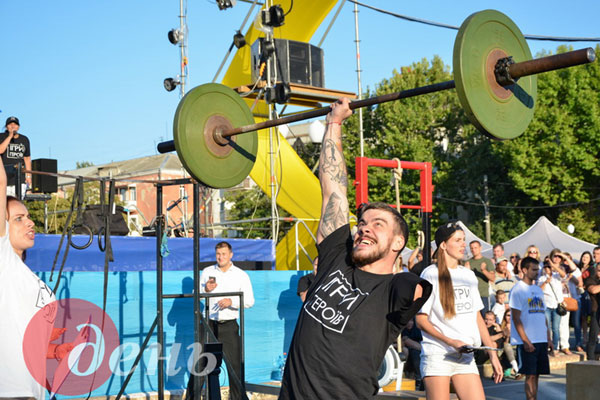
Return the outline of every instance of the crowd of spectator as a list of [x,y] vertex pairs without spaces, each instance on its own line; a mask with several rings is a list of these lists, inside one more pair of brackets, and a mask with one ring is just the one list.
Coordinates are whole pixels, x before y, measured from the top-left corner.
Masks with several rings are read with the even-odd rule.
[[[556,248],[546,255],[541,254],[539,248],[533,244],[526,247],[523,257],[532,257],[540,262],[540,270],[536,283],[544,292],[545,316],[551,332],[553,348],[549,354],[554,357],[561,354],[586,353],[588,359],[596,359],[596,348],[600,331],[597,294],[600,283],[600,246],[582,253],[577,261],[569,253]],[[481,243],[475,240],[469,243],[472,257],[464,261],[464,265],[472,270],[478,278],[478,287],[484,306],[482,313],[491,338],[497,347],[502,349],[499,353],[501,362],[505,370],[505,376],[519,377],[518,368],[513,349],[510,343],[511,310],[509,304],[511,291],[515,284],[523,279],[520,266],[522,258],[519,253],[511,253],[508,259],[504,254],[503,244],[493,245],[493,259],[488,259],[481,254]],[[409,365],[418,365],[419,350],[418,343],[419,336],[417,328],[411,324],[404,332],[403,341]],[[416,249],[402,270],[418,273],[418,263],[422,258],[422,250]],[[479,365],[486,361],[487,354],[483,351],[475,357]],[[415,377],[420,378],[416,368]]]

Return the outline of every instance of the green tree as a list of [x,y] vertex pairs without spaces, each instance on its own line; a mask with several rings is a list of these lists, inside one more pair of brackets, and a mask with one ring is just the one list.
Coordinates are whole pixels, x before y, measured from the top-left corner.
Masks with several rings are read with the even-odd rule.
[[77,161],[76,163],[76,167],[77,169],[93,166],[95,165],[92,162],[88,161]]
[[[226,191],[225,200],[233,204],[227,215],[227,220],[232,221],[269,218],[268,220],[236,224],[233,228],[237,231],[233,234],[228,235],[252,239],[261,238],[271,238],[272,234],[271,221],[271,200],[257,185],[250,189],[239,189]],[[289,228],[289,224],[280,221],[278,234],[280,238],[284,236],[286,232]],[[283,209],[279,208],[279,217],[284,218],[290,216]]]
[[[597,183],[600,173],[597,162],[600,151],[600,68],[597,63],[554,71],[538,76],[538,101],[532,123],[521,137],[508,141],[494,144],[493,152],[501,158],[507,173],[507,181],[512,187],[511,191],[519,191],[518,197],[522,205],[553,206],[569,203],[581,203],[575,211],[567,206],[532,210],[526,214],[530,223],[541,215],[545,215],[554,222],[568,221],[581,228],[575,230],[575,235],[583,239],[597,241],[598,235],[591,234],[600,226],[597,203],[592,202],[600,196],[600,187]],[[557,49],[558,54],[572,49],[562,46]],[[597,45],[596,52],[600,50]]]
[[[63,198],[55,193],[51,195],[51,199],[47,201],[48,213],[48,233],[55,234],[62,234],[67,217],[71,207],[73,197],[74,187],[70,187],[66,191]],[[27,207],[34,223],[36,232],[41,233],[44,231],[44,201],[27,201]],[[96,181],[84,182],[84,206],[91,204],[100,204],[100,183]],[[74,222],[77,214],[77,209],[76,207],[71,218],[71,224]],[[118,205],[123,205],[123,203],[117,195],[114,202]],[[108,200],[108,190],[105,191],[106,201]],[[75,205],[77,208],[77,199]]]

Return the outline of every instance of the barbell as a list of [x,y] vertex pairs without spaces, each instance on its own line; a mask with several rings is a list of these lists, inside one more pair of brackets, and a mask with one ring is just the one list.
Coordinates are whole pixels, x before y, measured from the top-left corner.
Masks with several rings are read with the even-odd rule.
[[[587,48],[532,60],[531,52],[522,33],[512,20],[502,13],[494,10],[485,10],[473,14],[464,21],[459,30],[454,44],[453,57],[454,80],[350,102],[350,110],[455,88],[462,106],[470,122],[482,133],[494,139],[503,140],[516,138],[522,134],[532,120],[537,97],[537,74],[596,61],[593,48]],[[226,188],[237,185],[247,177],[255,162],[258,144],[256,131],[281,125],[323,116],[331,110],[329,106],[276,119],[255,123],[250,109],[237,92],[221,84],[209,83],[193,88],[182,98],[175,113],[173,129],[174,140],[159,143],[157,147],[160,154],[176,150],[181,162],[193,178],[209,187]]]

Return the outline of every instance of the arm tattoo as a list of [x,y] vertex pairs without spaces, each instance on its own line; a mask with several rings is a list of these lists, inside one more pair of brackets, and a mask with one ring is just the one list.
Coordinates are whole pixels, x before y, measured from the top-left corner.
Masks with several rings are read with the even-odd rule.
[[320,228],[322,237],[326,237],[338,228],[348,223],[349,220],[348,215],[349,213],[347,201],[345,201],[334,191],[329,198],[320,221]]
[[324,176],[325,176],[333,182],[347,187],[347,171],[342,151],[341,146],[337,146],[334,140],[328,139],[324,143],[321,155],[321,164]]

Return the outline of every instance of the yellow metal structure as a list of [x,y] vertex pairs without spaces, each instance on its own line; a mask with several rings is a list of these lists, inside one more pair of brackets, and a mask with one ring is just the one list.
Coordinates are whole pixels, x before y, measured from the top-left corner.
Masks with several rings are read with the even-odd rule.
[[[276,182],[278,186],[277,205],[298,219],[319,219],[321,206],[321,193],[319,181],[277,130],[276,136],[274,164]],[[274,37],[305,42],[309,42],[316,30],[337,2],[337,0],[294,0],[292,11],[286,16],[284,25],[274,29]],[[237,51],[221,83],[231,87],[237,87],[248,84],[251,80],[251,44],[265,34],[251,26],[245,35],[247,45]],[[251,177],[264,192],[270,196],[271,190],[270,158],[269,151],[269,130],[258,131],[259,143],[256,163],[250,173]],[[295,232],[293,228],[276,246],[276,265],[278,270],[296,269],[296,257]],[[302,227],[298,232],[298,239],[313,258],[317,253],[313,239]],[[261,101],[254,109],[255,114],[268,115],[267,105]],[[300,269],[312,269],[310,262],[306,257],[300,256]],[[290,0],[279,0],[278,2],[286,13],[290,6]],[[317,221],[306,223],[312,231],[316,235]],[[265,119],[255,117],[257,123]],[[248,100],[250,106],[252,101]]]

